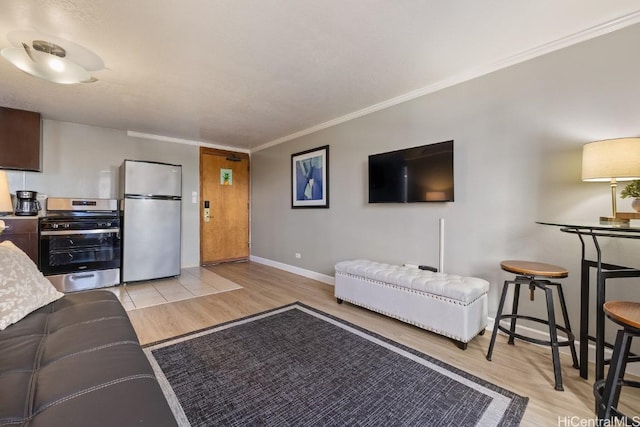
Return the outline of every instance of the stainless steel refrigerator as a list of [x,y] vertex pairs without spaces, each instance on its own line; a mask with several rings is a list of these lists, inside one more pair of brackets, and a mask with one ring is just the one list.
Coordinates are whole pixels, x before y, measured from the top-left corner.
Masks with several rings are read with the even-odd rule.
[[146,161],[125,160],[120,167],[120,183],[122,223],[123,232],[122,239],[122,283],[176,276],[180,274],[181,256],[181,208],[182,166],[178,165]]

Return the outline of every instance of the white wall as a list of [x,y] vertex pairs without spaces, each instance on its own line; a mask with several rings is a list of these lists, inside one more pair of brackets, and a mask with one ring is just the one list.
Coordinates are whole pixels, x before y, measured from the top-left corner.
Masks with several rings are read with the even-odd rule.
[[[578,327],[580,258],[578,237],[561,233],[557,228],[535,224],[536,220],[596,220],[610,211],[609,184],[585,183],[580,181],[581,145],[594,140],[627,136],[640,136],[640,84],[640,57],[634,54],[640,36],[639,24],[396,106],[253,154],[252,161],[252,255],[331,276],[335,261],[362,257],[389,263],[414,263],[438,265],[438,218],[446,218],[445,271],[481,277],[491,281],[490,312],[495,313],[500,285],[509,276],[500,270],[499,260],[524,258],[563,265],[571,271],[565,286],[574,328]],[[371,205],[367,204],[367,158],[370,154],[455,139],[455,203]],[[330,148],[330,209],[290,209],[290,154],[328,144]],[[640,242],[619,240],[603,242],[607,259],[637,264]],[[622,281],[612,288],[608,296],[640,299],[640,285]],[[631,210],[625,199],[618,204],[621,211]],[[539,304],[533,312],[541,313]]]
[[118,198],[118,168],[124,159],[147,160],[179,164],[183,165],[182,242],[182,258],[181,263],[183,267],[199,265],[199,217],[198,204],[191,204],[191,191],[199,192],[199,154],[198,147],[194,146],[134,138],[126,136],[126,131],[102,128],[48,120],[43,120],[43,169],[42,173],[32,172],[8,172],[10,190],[13,194],[18,190],[31,190],[54,197]]

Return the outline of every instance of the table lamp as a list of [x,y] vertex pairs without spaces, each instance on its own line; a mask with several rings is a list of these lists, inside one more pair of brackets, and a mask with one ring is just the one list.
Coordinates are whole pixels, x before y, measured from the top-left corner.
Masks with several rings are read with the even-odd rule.
[[640,179],[640,138],[618,138],[587,143],[583,146],[582,169],[582,180],[592,182],[610,182],[611,186],[612,208],[612,217],[600,217],[600,224],[628,224],[629,220],[617,218],[616,200],[617,196],[617,182]]
[[3,216],[13,212],[13,208],[11,198],[9,191],[8,181],[7,176],[5,171],[0,170],[0,216]]

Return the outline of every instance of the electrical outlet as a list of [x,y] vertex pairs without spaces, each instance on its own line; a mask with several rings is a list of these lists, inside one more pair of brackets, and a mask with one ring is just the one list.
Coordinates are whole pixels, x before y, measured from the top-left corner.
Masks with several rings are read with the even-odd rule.
[[299,253],[295,253],[295,258],[297,259],[301,259],[301,254]]

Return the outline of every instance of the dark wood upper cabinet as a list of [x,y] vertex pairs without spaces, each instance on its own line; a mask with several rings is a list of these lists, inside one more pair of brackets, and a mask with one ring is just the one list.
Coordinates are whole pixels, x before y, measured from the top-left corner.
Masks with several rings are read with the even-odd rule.
[[0,169],[8,169],[32,171],[41,171],[42,159],[41,130],[41,113],[13,109],[4,107],[0,107]]

